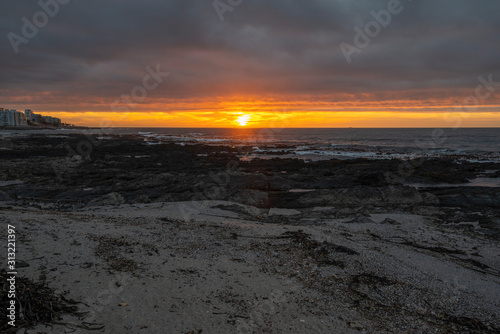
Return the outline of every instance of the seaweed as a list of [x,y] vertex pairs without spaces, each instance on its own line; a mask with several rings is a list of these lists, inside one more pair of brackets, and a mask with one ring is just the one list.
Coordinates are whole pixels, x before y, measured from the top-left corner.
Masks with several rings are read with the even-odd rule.
[[[73,328],[77,327],[89,330],[99,330],[105,327],[100,324],[92,324],[83,322],[80,324],[73,324],[62,322],[62,315],[72,315],[80,318],[87,312],[79,312],[76,304],[84,304],[73,299],[67,299],[63,294],[57,294],[43,282],[35,282],[26,277],[16,276],[15,279],[16,290],[15,297],[16,313],[15,326],[10,326],[8,317],[2,317],[0,325],[0,332],[9,334],[16,333],[18,329],[23,328],[27,329],[39,324],[50,326],[57,324],[63,325],[69,328]],[[0,269],[0,276],[2,288],[2,292],[8,291],[10,283],[7,281],[8,275],[4,269]],[[5,315],[10,304],[10,300],[6,298],[2,298],[0,305],[1,310]]]

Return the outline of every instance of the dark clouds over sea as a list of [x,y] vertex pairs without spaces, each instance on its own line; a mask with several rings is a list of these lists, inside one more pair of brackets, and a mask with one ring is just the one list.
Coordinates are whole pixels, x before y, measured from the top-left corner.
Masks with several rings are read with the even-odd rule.
[[59,8],[58,13],[26,44],[19,45],[19,54],[15,53],[7,35],[11,32],[21,35],[22,17],[32,20],[34,14],[41,9],[37,1],[4,0],[0,4],[0,76],[0,97],[7,98],[51,91],[51,98],[71,102],[89,98],[105,101],[131,89],[144,74],[144,66],[159,64],[172,75],[161,88],[150,93],[150,97],[195,98],[243,94],[270,94],[287,97],[301,96],[308,100],[331,98],[336,101],[353,99],[375,101],[405,99],[426,100],[463,98],[461,90],[473,91],[479,75],[492,74],[497,82],[500,76],[500,2],[493,0],[478,1],[444,0],[401,1],[402,13],[393,16],[390,23],[348,64],[339,47],[340,42],[353,43],[355,26],[362,28],[373,18],[369,12],[386,9],[389,1],[267,0],[243,0],[221,20],[211,0],[154,0],[142,1],[120,0],[73,0]]

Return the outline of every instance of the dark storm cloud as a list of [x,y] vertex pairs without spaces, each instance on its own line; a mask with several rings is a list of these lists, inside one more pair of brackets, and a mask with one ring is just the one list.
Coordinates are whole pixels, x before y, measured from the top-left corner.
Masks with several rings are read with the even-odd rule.
[[386,9],[389,1],[315,0],[244,0],[230,12],[224,12],[224,21],[220,20],[211,0],[151,0],[142,2],[129,0],[73,0],[59,7],[59,11],[28,43],[19,45],[19,53],[15,54],[7,35],[10,31],[21,36],[22,16],[31,19],[41,8],[37,2],[7,0],[0,3],[0,77],[0,98],[8,101],[11,95],[22,95],[50,91],[53,96],[64,99],[70,96],[110,102],[142,81],[145,66],[159,64],[172,75],[159,88],[151,92],[149,97],[187,98],[194,97],[255,94],[287,96],[333,96],[345,94],[382,94],[389,97],[403,91],[411,97],[421,98],[423,89],[442,95],[443,90],[474,89],[478,76],[491,73],[500,82],[500,2],[493,0],[480,1],[446,0],[401,1],[402,11],[358,54],[352,54],[352,62],[348,64],[339,46],[341,42],[354,44],[355,26],[362,28],[373,19],[369,11]]

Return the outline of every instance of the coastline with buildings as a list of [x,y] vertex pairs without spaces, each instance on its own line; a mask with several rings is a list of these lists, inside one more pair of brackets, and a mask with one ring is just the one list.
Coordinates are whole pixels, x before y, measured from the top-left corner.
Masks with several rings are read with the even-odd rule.
[[64,125],[59,118],[34,113],[31,109],[27,109],[23,112],[11,109],[4,108],[0,108],[0,127],[23,127],[40,126],[44,127],[48,126],[55,127],[60,127]]

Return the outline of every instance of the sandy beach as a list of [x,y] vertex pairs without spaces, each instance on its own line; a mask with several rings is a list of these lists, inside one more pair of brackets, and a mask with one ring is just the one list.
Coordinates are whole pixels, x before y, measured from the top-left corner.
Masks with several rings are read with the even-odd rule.
[[[28,333],[361,333],[497,333],[500,328],[500,251],[498,241],[498,190],[481,187],[413,187],[396,183],[388,184],[382,173],[397,169],[399,161],[328,161],[305,165],[297,160],[238,162],[230,148],[163,146],[163,154],[151,159],[159,146],[147,147],[134,138],[122,137],[104,141],[87,157],[67,157],[63,144],[80,138],[35,135],[4,138],[1,163],[4,173],[0,186],[0,221],[15,226],[17,275],[43,283],[68,300],[75,301],[81,316],[63,315],[49,325],[39,324]],[[405,181],[425,183],[451,182],[498,166],[455,165],[445,160],[423,161]],[[29,148],[32,142],[38,142],[37,155]],[[56,178],[53,166],[65,167]],[[321,171],[323,176],[321,185],[313,176]],[[4,243],[7,229],[0,232]]]

